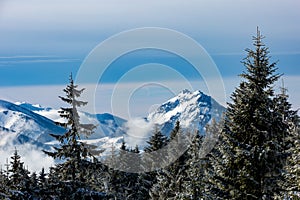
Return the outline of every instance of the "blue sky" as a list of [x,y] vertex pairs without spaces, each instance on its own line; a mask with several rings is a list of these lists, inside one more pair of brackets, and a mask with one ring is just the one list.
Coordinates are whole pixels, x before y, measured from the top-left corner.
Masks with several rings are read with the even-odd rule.
[[[294,0],[244,0],[240,1],[230,0],[192,0],[183,2],[178,0],[169,1],[123,0],[113,0],[109,1],[99,0],[88,1],[71,0],[67,1],[49,0],[42,1],[34,0],[0,0],[0,7],[0,98],[15,101],[28,101],[34,103],[46,104],[46,106],[58,106],[60,101],[56,97],[61,91],[54,91],[54,88],[62,88],[67,82],[68,76],[71,71],[76,74],[83,60],[99,43],[120,32],[135,28],[150,27],[160,27],[176,30],[192,38],[202,45],[215,62],[224,80],[227,96],[231,93],[238,82],[237,76],[244,69],[240,62],[245,56],[244,49],[252,46],[251,36],[255,34],[257,25],[266,37],[265,42],[271,51],[272,61],[278,61],[279,72],[285,74],[285,82],[289,89],[292,102],[296,107],[300,106],[298,99],[300,91],[296,86],[300,76],[300,37],[299,14],[300,1]],[[197,81],[199,78],[185,60],[166,52],[144,51],[133,52],[119,58],[108,70],[101,83],[112,86],[120,77],[134,66],[154,62],[170,66],[177,70],[191,81]],[[143,109],[137,108],[134,115],[140,115],[148,109],[151,105],[170,98],[173,94],[168,93],[160,93],[160,98],[151,95],[153,102],[141,103],[136,107],[148,107]],[[40,98],[38,93],[28,96],[28,92],[34,87],[49,91]],[[109,111],[109,97],[105,97],[104,106],[100,107],[99,112]],[[166,75],[146,74],[139,79],[144,80],[153,75],[159,79],[168,79]],[[137,99],[137,102],[144,102]],[[169,81],[173,81],[171,76]]]

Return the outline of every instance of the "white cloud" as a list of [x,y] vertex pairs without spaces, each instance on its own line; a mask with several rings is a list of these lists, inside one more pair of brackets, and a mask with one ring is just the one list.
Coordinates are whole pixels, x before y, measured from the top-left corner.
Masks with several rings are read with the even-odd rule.
[[135,118],[131,119],[124,125],[127,130],[126,132],[127,134],[124,138],[126,142],[128,145],[129,146],[133,148],[137,145],[140,147],[144,147],[146,144],[146,142],[149,137],[153,132],[153,128],[154,126],[152,123],[148,122],[147,122],[142,118]]
[[9,133],[7,132],[1,133],[0,131],[0,165],[2,165],[2,169],[4,169],[4,164],[5,166],[7,159],[9,163],[11,161],[11,157],[14,153],[15,149],[17,149],[18,153],[21,157],[21,161],[24,162],[24,167],[31,171],[32,172],[38,172],[44,167],[45,171],[47,172],[49,171],[49,167],[54,166],[54,160],[50,157],[43,153],[42,150],[28,143],[20,145],[14,145],[13,143],[13,139],[17,136],[13,133]]
[[72,62],[76,62],[80,61],[80,59],[66,58],[53,57],[39,56],[12,56],[10,57],[0,57],[0,65],[10,65],[24,63],[61,63]]

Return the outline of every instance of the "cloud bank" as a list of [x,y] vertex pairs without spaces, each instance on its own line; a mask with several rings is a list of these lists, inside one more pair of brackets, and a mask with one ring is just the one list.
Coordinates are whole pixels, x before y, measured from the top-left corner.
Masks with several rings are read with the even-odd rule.
[[151,123],[146,121],[142,118],[132,118],[134,119],[130,119],[124,126],[127,131],[127,135],[124,138],[126,144],[132,148],[136,148],[135,147],[137,144],[141,150],[142,148],[146,146],[146,142],[144,141],[148,141],[148,138],[152,135],[153,131],[154,124]]
[[55,160],[48,156],[35,146],[28,143],[24,144],[19,144],[15,145],[14,146],[13,141],[16,136],[14,133],[2,132],[0,130],[0,165],[4,170],[5,168],[6,161],[11,162],[11,157],[14,153],[15,149],[17,149],[18,153],[21,157],[21,161],[24,162],[24,167],[28,169],[30,171],[39,173],[44,166],[45,171],[48,172],[50,167],[55,165],[54,161]]

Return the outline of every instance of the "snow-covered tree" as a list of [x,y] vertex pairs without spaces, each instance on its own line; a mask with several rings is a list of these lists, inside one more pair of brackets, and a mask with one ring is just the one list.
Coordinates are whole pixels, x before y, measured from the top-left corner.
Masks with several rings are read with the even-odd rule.
[[21,156],[18,154],[18,150],[16,148],[13,155],[11,158],[10,166],[9,171],[9,180],[8,184],[9,190],[9,194],[10,198],[21,198],[25,199],[30,197],[31,195],[32,189],[30,183],[30,175],[29,177],[30,172],[26,169],[25,170],[24,164],[21,160]]
[[300,128],[299,123],[300,121],[296,111],[292,110],[292,106],[288,100],[289,97],[287,93],[287,89],[283,85],[281,88],[281,93],[277,95],[274,99],[275,102],[274,109],[278,114],[278,116],[281,120],[286,129],[285,133],[287,136],[285,141],[283,141],[285,153],[288,157],[285,167],[284,174],[284,178],[282,181],[283,190],[283,194],[284,198],[300,198]]
[[[166,146],[168,142],[168,138],[160,131],[158,127],[155,127],[154,133],[149,139],[147,142],[148,146],[145,147],[144,152],[147,153],[151,153],[159,150]],[[158,158],[154,158],[152,154],[144,154],[143,163],[144,166],[148,169],[155,170],[154,167],[154,161]]]
[[59,198],[82,198],[87,195],[88,197],[91,192],[90,182],[94,180],[92,177],[88,177],[89,175],[93,175],[94,170],[101,170],[95,166],[98,164],[93,163],[95,157],[91,154],[87,145],[80,141],[82,136],[88,136],[92,134],[96,126],[92,124],[84,124],[80,123],[80,118],[77,108],[87,104],[87,102],[77,100],[85,89],[78,89],[78,85],[75,85],[71,73],[69,83],[64,90],[66,97],[58,96],[63,101],[71,106],[66,108],[62,107],[58,114],[66,121],[64,122],[57,122],[57,124],[65,128],[66,132],[61,135],[50,134],[61,144],[52,152],[44,152],[56,159],[63,161],[54,167],[49,175],[50,184],[54,187],[58,185],[60,187],[60,191],[58,191]]
[[[186,170],[187,172],[187,163],[188,157],[187,153],[185,153],[179,157],[174,157],[180,153],[176,145],[168,145],[168,151],[169,159],[176,160],[168,166],[164,168],[157,171],[156,179],[156,183],[151,187],[150,195],[152,199],[179,199],[184,189],[184,183],[187,177]],[[175,126],[170,135],[170,140],[178,144],[180,137],[178,135],[183,134],[180,127],[180,123],[181,122],[177,121]]]
[[63,127],[67,130],[63,135],[59,135],[51,134],[55,139],[59,141],[61,147],[55,147],[55,152],[45,152],[49,155],[56,159],[64,159],[67,161],[63,164],[68,167],[61,171],[62,178],[66,180],[75,180],[80,173],[78,173],[78,169],[76,165],[78,165],[81,161],[86,159],[89,155],[89,151],[85,144],[79,141],[82,135],[88,136],[92,134],[94,129],[97,128],[92,124],[81,124],[80,119],[77,108],[83,106],[88,103],[83,101],[77,100],[85,89],[77,89],[78,85],[75,85],[71,73],[70,78],[70,82],[68,86],[63,90],[66,94],[66,97],[58,96],[61,100],[70,105],[67,109],[62,107],[59,113],[62,118],[66,120],[66,122],[55,122],[59,125]]
[[188,152],[189,159],[186,164],[188,166],[186,174],[187,177],[183,185],[183,191],[181,195],[182,199],[194,199],[192,200],[203,198],[205,189],[204,172],[207,166],[207,159],[202,157],[201,156],[201,147],[203,144],[203,138],[200,134],[196,134],[189,148],[187,154]]
[[[159,155],[157,154],[153,154],[153,152],[156,152],[166,146],[168,142],[168,138],[164,135],[161,132],[158,127],[155,127],[155,129],[152,136],[151,136],[147,142],[148,146],[144,147],[144,152],[142,158],[142,167],[150,172],[146,172],[142,174],[140,174],[139,179],[139,186],[144,197],[144,199],[149,199],[150,197],[150,191],[153,185],[157,182],[156,178],[158,169],[153,168],[155,166],[154,162],[157,161]],[[160,156],[159,159],[163,159]]]
[[286,159],[284,143],[286,137],[286,131],[287,127],[279,117],[279,113],[273,109],[275,104],[273,86],[275,82],[280,76],[276,73],[276,63],[269,63],[268,49],[262,42],[263,37],[258,30],[257,35],[253,38],[255,50],[247,49],[248,54],[243,63],[247,71],[241,75],[244,79],[236,89],[231,97],[233,103],[229,103],[225,118],[224,128],[220,135],[219,142],[210,156],[211,164],[212,168],[210,180],[210,191],[220,198],[241,199],[271,199],[279,195],[281,190],[280,181],[284,178],[282,173]]
[[4,170],[2,168],[2,164],[0,167],[1,167],[0,170],[0,199],[4,199],[8,197],[7,195],[8,191],[8,187],[7,185],[9,180],[7,175],[6,175]]
[[15,189],[19,189],[19,190],[25,186],[23,185],[25,185],[23,181],[28,179],[28,176],[29,172],[25,170],[23,161],[22,163],[21,161],[21,157],[18,153],[18,151],[16,148],[12,157],[11,156],[11,161],[10,163],[11,167],[9,171],[10,173],[10,178],[9,176],[10,181],[10,185],[14,187]]
[[109,168],[109,183],[108,187],[109,191],[108,193],[116,199],[143,199],[143,195],[141,191],[142,191],[140,183],[140,176],[138,173],[134,173],[134,169],[138,169],[140,162],[140,156],[139,158],[140,152],[137,146],[133,149],[127,148],[125,141],[123,141],[118,154],[116,158],[115,168]]

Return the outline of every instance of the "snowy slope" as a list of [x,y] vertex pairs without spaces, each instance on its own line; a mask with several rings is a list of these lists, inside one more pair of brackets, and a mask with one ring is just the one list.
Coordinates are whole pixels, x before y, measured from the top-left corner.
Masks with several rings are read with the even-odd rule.
[[115,116],[108,113],[100,114],[91,114],[84,112],[79,112],[81,122],[84,123],[92,123],[96,125],[97,127],[94,134],[89,137],[89,139],[97,139],[105,137],[119,137],[125,134],[123,127],[123,125],[127,121],[123,119]]
[[[89,137],[89,139],[97,139],[105,137],[119,137],[123,135],[124,131],[121,126],[127,121],[123,119],[112,115],[108,113],[100,114],[92,114],[85,112],[79,111],[79,114],[81,123],[91,123],[96,125],[97,127],[94,134]],[[29,103],[23,102],[21,103],[15,103],[22,107],[29,109],[35,113],[43,116],[52,120],[56,122],[63,122],[63,119],[60,117],[57,109],[47,108],[45,108],[38,104],[34,105]]]
[[[38,104],[34,105],[29,103],[21,102],[23,103],[18,102],[14,104],[9,102],[0,100],[0,148],[3,149],[12,145],[30,144],[37,148],[48,149],[52,146],[56,146],[56,141],[48,134],[63,134],[66,130],[54,124],[54,121],[62,121],[57,110],[50,108],[45,108]],[[121,144],[121,139],[124,132],[121,127],[126,121],[123,119],[107,113],[101,114],[91,114],[84,112],[79,112],[81,123],[91,123],[96,124],[97,128],[94,134],[88,138],[82,137],[83,141],[88,143],[97,145],[101,149],[106,148],[114,143],[118,146]]]
[[175,97],[171,99],[164,103],[154,111],[147,116],[147,121],[157,124],[161,126],[164,133],[169,134],[175,125],[176,121],[180,121],[181,127],[187,129],[196,130],[202,130],[205,125],[213,118],[220,119],[220,118],[225,110],[225,108],[216,102],[214,99],[200,91],[191,92],[188,90],[184,90]]
[[[45,108],[37,104],[35,105],[28,103],[17,103],[15,104],[0,100],[0,140],[0,146],[5,146],[5,138],[12,138],[13,144],[20,144],[29,143],[45,149],[57,144],[48,133],[61,134],[66,131],[59,126],[55,125],[54,121],[61,121],[58,110],[50,108]],[[191,92],[186,89],[173,98],[167,101],[146,117],[146,123],[151,125],[158,124],[164,134],[169,135],[170,131],[174,128],[176,121],[180,121],[182,129],[198,130],[203,131],[203,127],[213,118],[219,119],[225,110],[225,108],[218,104],[214,99],[200,91]],[[129,129],[129,123],[125,120],[107,113],[101,114],[91,114],[79,111],[81,123],[94,123],[97,127],[95,133],[88,138],[81,137],[83,141],[97,146],[101,149],[111,148],[113,143],[116,147],[120,146],[123,138],[130,138],[125,133],[127,130],[129,135],[141,135],[140,131]]]
[[58,134],[62,134],[64,131],[64,129],[55,125],[53,121],[47,118],[37,114],[26,108],[6,101],[0,100],[0,127],[7,132],[15,133],[20,139],[21,137],[24,142],[29,141],[34,141],[44,143],[42,142],[47,142],[53,139],[49,134],[51,133]]

